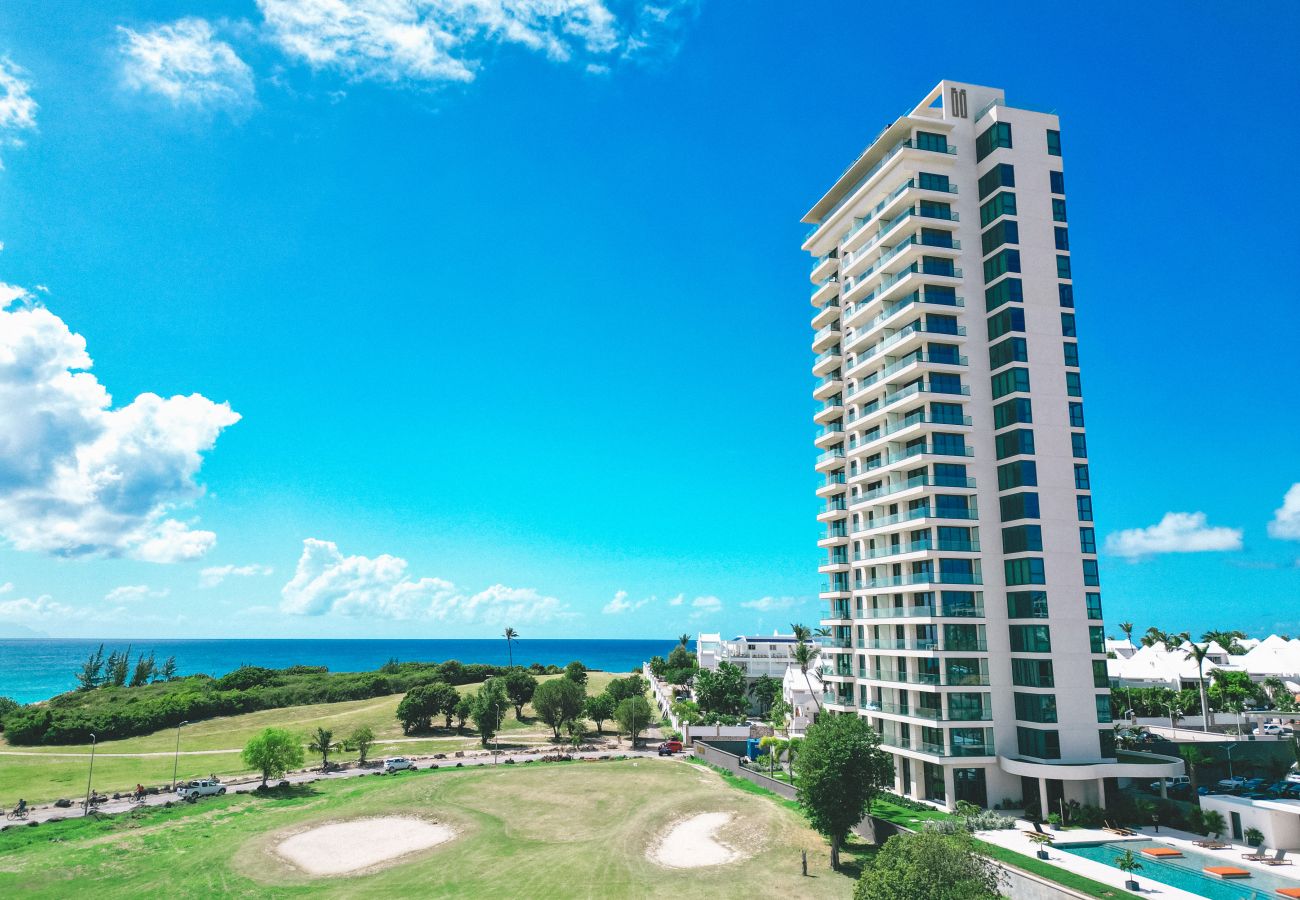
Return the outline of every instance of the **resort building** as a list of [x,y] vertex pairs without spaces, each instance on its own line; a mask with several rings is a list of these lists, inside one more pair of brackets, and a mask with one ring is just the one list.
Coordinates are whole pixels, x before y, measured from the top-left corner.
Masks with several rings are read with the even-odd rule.
[[999,89],[942,81],[913,109],[886,126],[811,208],[803,249],[812,255],[812,316],[822,560],[822,598],[833,637],[823,649],[824,709],[867,716],[894,757],[897,792],[949,806],[962,799],[986,806],[1008,799],[1055,809],[1063,798],[1099,804],[1109,778],[1183,773],[1182,763],[1168,758],[1137,761],[1114,747],[1085,420],[1085,393],[1076,325],[1062,133],[1056,115],[1009,105]]
[[724,641],[718,633],[699,633],[697,640],[697,660],[701,669],[716,670],[723,661],[735,665],[745,673],[747,680],[755,680],[764,675],[780,681],[793,661],[793,651],[797,641],[793,634],[775,634],[768,636],[740,636]]

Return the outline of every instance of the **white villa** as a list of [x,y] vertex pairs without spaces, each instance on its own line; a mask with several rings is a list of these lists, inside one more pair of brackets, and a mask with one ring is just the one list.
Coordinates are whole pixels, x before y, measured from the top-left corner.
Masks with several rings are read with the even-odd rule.
[[[1170,648],[1161,642],[1135,648],[1128,640],[1107,640],[1107,650],[1116,656],[1107,660],[1107,669],[1112,682],[1119,687],[1165,687],[1176,690],[1196,687],[1198,680],[1197,664],[1184,648]],[[1300,694],[1300,639],[1290,640],[1274,635],[1261,641],[1251,640],[1238,642],[1248,649],[1245,654],[1231,655],[1217,643],[1208,644],[1208,655],[1203,665],[1203,673],[1208,679],[1214,670],[1247,673],[1256,683],[1272,676],[1280,678],[1291,692]]]

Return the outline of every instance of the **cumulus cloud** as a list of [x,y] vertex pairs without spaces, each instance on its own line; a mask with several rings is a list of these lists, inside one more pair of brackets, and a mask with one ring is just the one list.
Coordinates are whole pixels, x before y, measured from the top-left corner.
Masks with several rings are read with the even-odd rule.
[[667,602],[671,606],[680,606],[684,604],[685,600],[684,594],[679,594],[672,598]]
[[343,556],[335,543],[311,538],[305,540],[293,579],[283,586],[281,609],[287,613],[313,616],[336,614],[404,620],[428,620],[485,625],[497,625],[547,621],[571,615],[563,603],[532,588],[514,588],[498,584],[473,594],[458,589],[452,582],[434,577],[413,578],[408,573],[408,561],[386,554],[377,557]]
[[636,610],[646,605],[653,598],[645,598],[638,601],[629,601],[627,590],[618,590],[612,600],[601,609],[604,614],[619,614]]
[[55,601],[50,595],[43,595],[34,599],[28,598],[20,598],[0,602],[0,622],[15,624],[47,623],[53,621],[63,621],[84,619],[88,617],[88,611],[83,608],[77,608]]
[[[38,105],[30,94],[31,84],[26,79],[26,73],[8,57],[0,56],[0,145],[20,147],[23,143],[20,133],[35,129]],[[0,297],[0,306],[5,302]]]
[[12,582],[6,582],[0,585],[0,594],[4,594],[9,592],[13,590],[13,586]]
[[722,608],[722,601],[715,596],[702,596],[696,598],[691,604],[693,608],[708,611],[716,611]]
[[[88,370],[93,366],[84,339],[46,308],[27,302],[0,305],[0,535],[17,549],[61,556],[129,556],[151,562],[174,562],[198,558],[215,543],[216,536],[168,516],[178,507],[195,501],[203,492],[196,480],[204,452],[212,448],[221,430],[239,421],[239,414],[198,394],[163,398],[151,393],[141,394],[126,406],[114,408],[109,393]],[[17,290],[0,284],[0,298]]]
[[1285,495],[1282,504],[1274,513],[1273,519],[1268,523],[1268,534],[1275,539],[1300,540],[1300,483],[1294,483]]
[[268,576],[274,573],[273,567],[259,564],[250,564],[241,566],[229,565],[206,567],[200,572],[200,587],[209,588],[219,585],[227,578],[234,577]]
[[212,25],[206,19],[190,17],[142,31],[118,26],[123,77],[128,87],[138,92],[156,94],[168,100],[173,106],[205,109],[246,107],[254,100],[254,82],[252,70],[236,53],[230,44],[218,39]]
[[425,84],[472,81],[482,65],[481,56],[494,45],[518,45],[562,63],[581,55],[591,71],[598,72],[616,54],[642,53],[677,26],[681,11],[694,4],[671,3],[639,6],[628,22],[621,22],[603,0],[257,0],[271,41],[285,54],[318,70],[333,69],[355,80]]
[[778,597],[766,596],[755,600],[741,602],[741,607],[764,612],[786,609],[796,606],[800,602],[794,597]]
[[109,603],[117,603],[137,601],[146,599],[167,597],[170,593],[169,589],[154,589],[147,585],[127,585],[117,587],[104,596],[104,600]]
[[1242,529],[1208,526],[1206,514],[1200,512],[1192,513],[1169,512],[1157,524],[1146,528],[1130,529],[1108,535],[1105,549],[1112,554],[1133,559],[1159,554],[1235,550],[1242,548]]

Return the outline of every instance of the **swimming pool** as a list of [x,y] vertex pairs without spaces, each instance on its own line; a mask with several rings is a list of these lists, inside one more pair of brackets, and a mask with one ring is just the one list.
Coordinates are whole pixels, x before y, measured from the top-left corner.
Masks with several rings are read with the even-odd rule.
[[1116,868],[1113,861],[1126,849],[1140,857],[1142,866],[1132,877],[1138,880],[1156,881],[1213,900],[1278,900],[1277,888],[1300,887],[1300,879],[1283,878],[1251,868],[1252,877],[1233,881],[1226,881],[1204,874],[1200,869],[1213,865],[1236,865],[1241,863],[1239,851],[1221,851],[1217,854],[1181,849],[1185,856],[1180,859],[1158,860],[1141,857],[1141,849],[1171,846],[1152,841],[1123,841],[1092,844],[1060,845],[1056,849]]

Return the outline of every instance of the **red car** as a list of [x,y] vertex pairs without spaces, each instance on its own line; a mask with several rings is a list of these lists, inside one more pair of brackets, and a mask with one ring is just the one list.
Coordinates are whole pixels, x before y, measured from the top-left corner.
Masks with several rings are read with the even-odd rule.
[[660,756],[671,755],[676,752],[680,752],[684,749],[682,742],[677,740],[671,740],[661,743],[658,750]]

